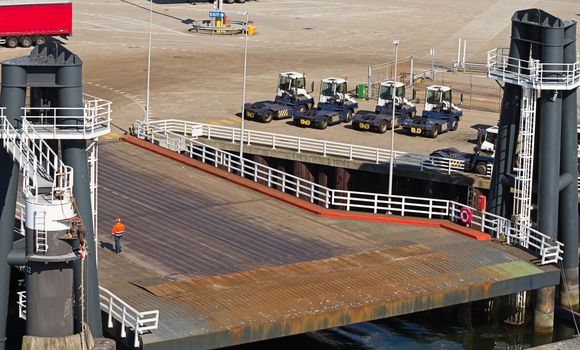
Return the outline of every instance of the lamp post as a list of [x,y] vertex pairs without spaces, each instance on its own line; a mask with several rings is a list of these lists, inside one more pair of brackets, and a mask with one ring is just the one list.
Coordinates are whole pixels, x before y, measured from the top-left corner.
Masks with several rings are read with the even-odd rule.
[[152,16],[153,0],[150,0],[149,15],[149,28],[148,51],[147,75],[146,107],[145,110],[145,124],[149,123],[150,105],[150,88],[151,66],[151,62],[152,40]]
[[242,177],[243,177],[244,157],[243,159],[244,143],[245,108],[246,90],[247,64],[247,58],[248,36],[248,21],[249,15],[247,11],[242,13],[246,15],[245,16],[245,36],[244,57],[243,80],[242,96],[241,121],[240,149],[240,164]]
[[395,96],[397,77],[398,51],[398,47],[401,40],[393,40],[393,44],[395,47],[395,61],[394,78],[394,82],[392,92],[392,109],[391,132],[391,140],[389,172],[389,182],[388,195],[392,196],[393,177],[394,159],[394,142],[395,108],[395,100],[396,94]]

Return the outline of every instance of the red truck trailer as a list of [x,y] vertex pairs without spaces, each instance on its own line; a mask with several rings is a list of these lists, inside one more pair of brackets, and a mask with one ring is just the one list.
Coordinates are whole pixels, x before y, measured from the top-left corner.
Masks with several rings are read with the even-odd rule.
[[28,47],[34,44],[41,44],[45,42],[48,36],[58,36],[66,38],[72,34],[72,1],[44,0],[0,0],[0,44],[4,44],[8,47],[15,47],[19,45],[23,47]]

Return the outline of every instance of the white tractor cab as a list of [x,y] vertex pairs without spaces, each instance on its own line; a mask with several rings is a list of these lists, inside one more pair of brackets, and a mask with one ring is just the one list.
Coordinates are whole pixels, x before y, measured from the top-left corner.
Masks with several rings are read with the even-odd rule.
[[277,89],[276,93],[275,102],[290,105],[294,103],[299,111],[304,111],[307,109],[313,108],[314,104],[314,99],[311,94],[313,90],[314,84],[313,82],[310,92],[306,90],[306,83],[304,75],[302,73],[294,72],[284,72],[279,74]]
[[348,123],[351,121],[355,111],[358,107],[358,103],[354,99],[350,97],[348,93],[346,80],[337,78],[327,78],[321,80],[319,101],[316,109],[310,109],[303,113],[299,112],[295,113],[293,117],[293,121],[294,125],[302,127],[316,127],[320,129],[325,129],[330,125],[335,125],[343,122]]
[[449,86],[436,85],[432,85],[427,88],[425,102],[424,107],[424,111],[434,111],[443,113],[448,114],[453,114],[457,112],[461,112],[461,109],[452,103],[452,90]]
[[498,126],[493,126],[482,130],[478,130],[478,146],[476,146],[476,152],[484,153],[493,157],[495,152],[495,144],[497,139],[498,133]]
[[357,107],[358,104],[348,93],[347,83],[345,79],[329,77],[321,80],[319,102],[319,107],[321,107],[320,104],[330,104],[335,106],[339,106],[356,104]]
[[[405,97],[405,87],[402,82],[386,81],[380,83],[377,103],[374,114],[367,111],[359,111],[352,119],[352,123],[353,129],[363,131],[371,131],[379,133],[384,133],[388,129],[399,127],[401,119],[414,117],[416,113],[416,106],[408,101]],[[395,94],[395,118],[394,122],[392,121],[393,111],[393,91]]]

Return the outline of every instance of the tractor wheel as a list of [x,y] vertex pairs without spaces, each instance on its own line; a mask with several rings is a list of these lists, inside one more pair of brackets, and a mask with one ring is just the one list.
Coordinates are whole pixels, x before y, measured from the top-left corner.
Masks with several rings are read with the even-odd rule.
[[453,131],[457,130],[458,128],[458,121],[456,120],[454,120],[452,124],[452,126],[450,130]]
[[36,46],[46,43],[47,39],[46,36],[40,35],[38,36],[36,36],[34,42]]
[[262,122],[266,123],[270,123],[273,119],[273,112],[270,110],[266,110],[263,115]]
[[329,119],[325,118],[319,123],[319,128],[322,130],[326,129],[328,125],[328,120]]
[[224,0],[223,2],[227,4],[233,4],[234,2],[234,0]]
[[347,123],[351,122],[353,116],[353,112],[352,110],[348,110],[346,115],[345,118],[344,122]]
[[245,3],[246,0],[236,0],[236,2],[241,3]]
[[26,48],[31,46],[33,42],[31,37],[29,36],[24,36],[20,38],[20,44],[21,46]]
[[434,138],[438,137],[439,131],[438,127],[434,127],[429,133],[429,137]]
[[7,37],[5,45],[9,48],[14,48],[18,46],[18,38],[13,36],[8,38]]
[[487,174],[487,164],[484,162],[477,162],[475,166],[474,170],[476,174],[483,175]]
[[384,134],[387,130],[388,129],[387,124],[388,124],[386,120],[383,120],[378,128],[378,132],[382,134]]

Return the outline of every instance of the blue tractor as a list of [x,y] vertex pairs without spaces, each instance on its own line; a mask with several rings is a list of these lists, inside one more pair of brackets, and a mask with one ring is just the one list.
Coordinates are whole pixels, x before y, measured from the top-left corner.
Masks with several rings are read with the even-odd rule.
[[[379,133],[384,133],[389,129],[398,127],[402,119],[415,117],[416,111],[416,107],[405,98],[405,88],[402,82],[387,81],[380,84],[378,99],[374,114],[369,111],[359,111],[353,116],[352,125],[355,130],[367,131],[371,131]],[[393,92],[395,93],[394,99],[395,101],[395,120],[393,124],[392,120]]]
[[422,115],[402,120],[401,125],[406,134],[427,136],[433,138],[444,132],[457,130],[463,111],[452,103],[452,91],[450,87],[437,85],[432,85],[427,88],[424,108]]
[[348,94],[347,84],[346,80],[338,78],[326,78],[321,81],[319,102],[317,108],[295,113],[293,117],[293,122],[296,126],[307,127],[316,127],[320,129],[325,129],[330,125],[334,125],[343,122],[347,123],[351,121],[355,111],[358,107],[358,103]]
[[314,100],[310,93],[312,92],[313,86],[311,90],[307,91],[305,87],[306,83],[304,75],[296,72],[285,72],[279,74],[277,91],[274,101],[261,101],[252,104],[248,103],[244,105],[244,118],[259,121],[264,123],[268,123],[275,119],[282,119],[291,118],[296,111],[303,112],[314,107]]

